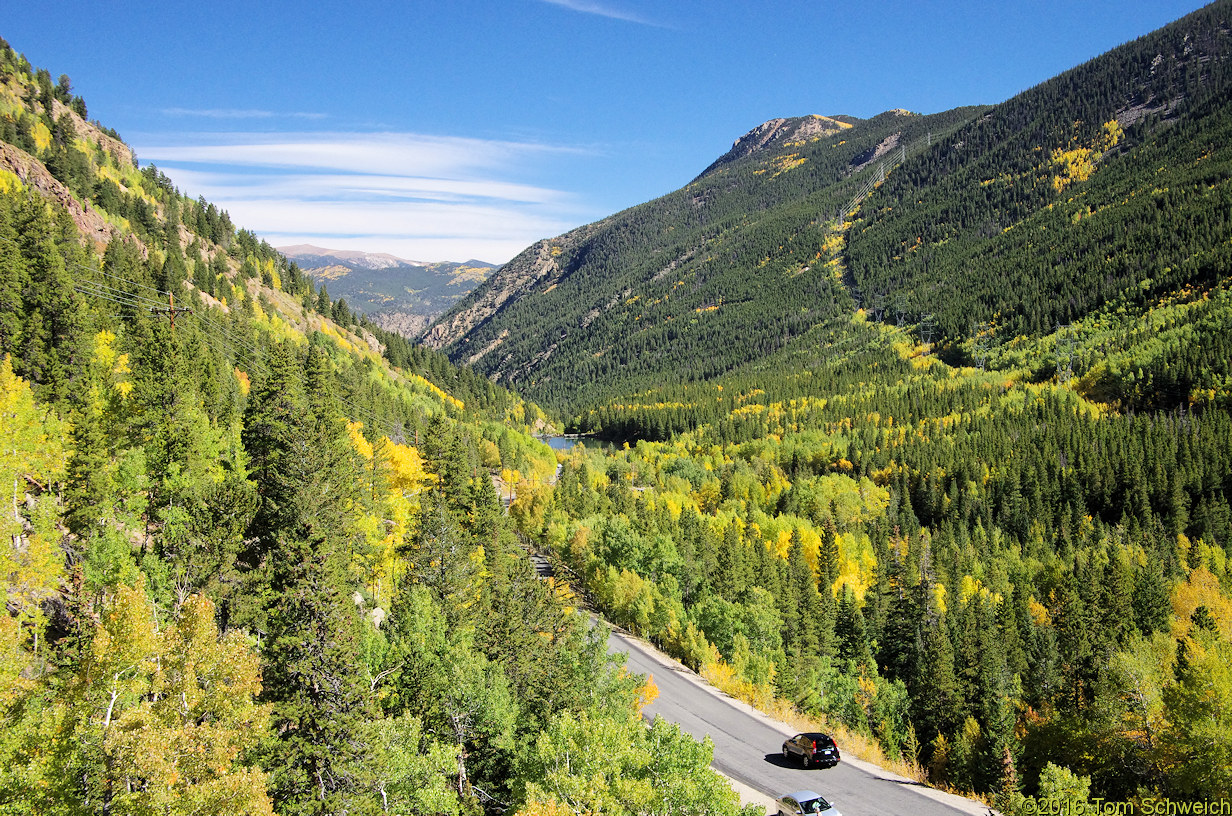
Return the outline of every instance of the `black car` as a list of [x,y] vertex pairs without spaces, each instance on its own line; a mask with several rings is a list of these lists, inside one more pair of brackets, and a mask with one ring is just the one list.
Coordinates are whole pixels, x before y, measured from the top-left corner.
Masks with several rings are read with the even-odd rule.
[[784,742],[782,748],[784,759],[790,759],[793,755],[798,757],[803,767],[807,768],[816,765],[827,768],[836,766],[841,758],[838,745],[832,737],[824,733],[808,732],[795,735]]

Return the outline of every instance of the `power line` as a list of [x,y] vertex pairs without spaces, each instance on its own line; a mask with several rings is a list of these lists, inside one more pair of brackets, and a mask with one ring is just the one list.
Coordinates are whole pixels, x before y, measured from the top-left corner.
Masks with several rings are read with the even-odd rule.
[[98,274],[118,280],[122,281],[131,285],[157,293],[161,296],[168,297],[173,293],[152,287],[133,281],[128,280],[100,269],[96,270]]
[[[240,362],[255,372],[267,377],[270,369],[262,360],[264,351],[247,337],[219,320],[208,316],[204,312],[174,307],[174,293],[128,279],[105,270],[67,261],[64,266],[72,280],[72,287],[75,292],[129,308],[170,315],[174,327],[174,315],[183,313],[194,314],[198,319],[201,339],[223,358]],[[332,397],[340,405],[350,409],[352,415],[367,421],[373,427],[395,433],[402,423],[382,419],[374,412],[335,392]],[[9,238],[0,235],[0,240],[21,250],[21,245]],[[117,286],[97,278],[107,278],[132,288]],[[132,289],[156,293],[160,299],[155,299]],[[73,270],[88,273],[89,277],[70,274]]]
[[264,375],[268,371],[261,361],[246,351],[236,349],[232,337],[207,331],[201,331],[200,335],[208,343],[226,360],[231,360],[233,365],[241,364],[250,370]]
[[121,299],[130,305],[151,305],[158,308],[164,304],[160,301],[156,301],[106,284],[98,281],[74,281],[74,288],[79,290],[86,289],[98,294]]
[[148,309],[148,302],[143,302],[117,291],[100,288],[91,282],[74,283],[74,291],[86,295],[90,295],[122,305],[140,310]]
[[217,333],[225,337],[235,345],[243,348],[258,360],[263,356],[263,352],[247,338],[225,325],[201,313],[198,317],[200,322],[211,328]]
[[918,139],[910,145],[900,145],[895,158],[889,166],[883,161],[878,166],[878,173],[866,180],[848,203],[843,213],[852,212],[874,188],[885,179],[887,172],[905,162],[909,147],[913,154],[922,146],[931,147],[931,132],[923,139]]

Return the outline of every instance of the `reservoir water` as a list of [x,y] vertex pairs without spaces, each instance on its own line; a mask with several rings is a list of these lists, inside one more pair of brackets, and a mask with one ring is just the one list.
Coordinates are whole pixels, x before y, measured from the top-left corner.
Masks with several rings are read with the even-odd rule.
[[592,449],[611,448],[616,447],[615,443],[584,436],[574,435],[555,435],[540,438],[553,450],[569,451],[576,445],[580,444]]

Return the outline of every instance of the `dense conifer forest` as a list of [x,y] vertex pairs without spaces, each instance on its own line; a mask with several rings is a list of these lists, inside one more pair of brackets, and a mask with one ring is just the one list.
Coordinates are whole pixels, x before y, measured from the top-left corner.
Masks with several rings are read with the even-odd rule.
[[[922,117],[896,112],[809,129],[807,119],[765,123],[685,189],[553,240],[557,264],[444,350],[568,415],[571,429],[623,445],[615,451],[576,447],[528,528],[577,574],[605,614],[652,639],[728,691],[772,710],[787,705],[877,744],[886,758],[913,761],[931,782],[986,794],[1005,812],[1031,812],[1063,790],[1119,803],[1157,794],[1204,802],[1232,793],[1232,687],[1227,669],[1232,652],[1232,383],[1230,377],[1232,168],[1227,67],[1232,41],[1232,5],[1221,1],[998,105]],[[500,271],[472,299],[501,284]]]
[[[497,484],[547,479],[557,466],[549,449],[530,435],[546,419],[537,407],[397,335],[383,332],[312,286],[299,270],[209,202],[187,199],[152,165],[139,169],[117,135],[86,119],[85,102],[5,44],[0,45],[0,435],[8,499],[0,557],[7,606],[0,618],[0,813],[556,813],[566,806],[629,812],[738,813],[740,801],[709,767],[711,749],[661,722],[646,730],[638,712],[653,690],[607,657],[604,639],[588,629],[567,586],[539,580],[499,499]],[[560,763],[559,755],[578,739],[607,745],[586,762]]]
[[[975,793],[1007,815],[1162,797],[1195,804],[1232,796],[1232,280],[1228,273],[1232,193],[1227,62],[1232,46],[1232,2],[1219,2],[999,105],[938,113],[778,120],[754,131],[683,190],[527,249],[438,322],[438,352],[377,329],[208,202],[184,197],[156,167],[139,168],[118,135],[87,119],[85,102],[5,44],[0,53],[0,388],[4,476],[12,491],[1,558],[7,612],[0,619],[0,813],[666,813],[737,814],[738,799],[709,767],[711,747],[638,715],[656,689],[616,664],[576,610],[585,605],[675,655],[724,692],[837,733],[842,743],[932,784]],[[555,454],[533,436],[556,424],[610,442]],[[524,549],[548,553],[562,579],[538,579]],[[465,331],[460,315],[499,304]]]

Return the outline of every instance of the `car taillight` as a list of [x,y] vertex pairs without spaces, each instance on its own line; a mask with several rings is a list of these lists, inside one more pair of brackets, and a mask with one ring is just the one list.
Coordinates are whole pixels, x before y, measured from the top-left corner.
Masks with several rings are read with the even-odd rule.
[[815,739],[812,743],[812,747],[815,752],[817,749],[817,745]]
[[835,751],[839,751],[839,747],[836,740],[832,740],[832,745]]

